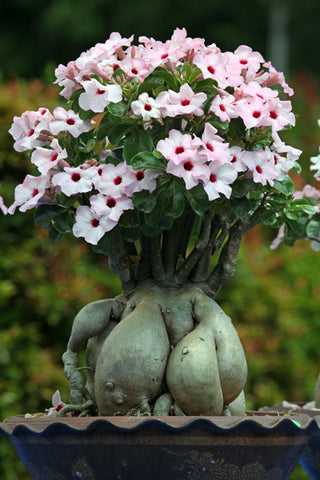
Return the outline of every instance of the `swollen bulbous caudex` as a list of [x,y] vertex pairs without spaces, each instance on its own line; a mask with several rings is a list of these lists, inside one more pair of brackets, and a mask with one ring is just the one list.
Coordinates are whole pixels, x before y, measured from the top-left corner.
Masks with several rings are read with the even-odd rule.
[[235,400],[243,390],[247,376],[247,366],[244,352],[237,333],[232,324],[230,319],[221,309],[215,301],[203,294],[199,293],[195,296],[194,305],[194,314],[197,324],[194,330],[188,334],[178,343],[169,357],[166,379],[169,390],[175,400],[187,415],[196,415],[200,412],[205,415],[220,415],[226,406]]
[[100,415],[126,414],[129,410],[135,407],[140,407],[141,411],[146,412],[149,408],[149,402],[155,399],[159,393],[163,384],[170,345],[164,321],[158,304],[148,297],[148,301],[141,301],[132,312],[123,318],[113,329],[105,341],[97,358],[95,376],[95,398]]

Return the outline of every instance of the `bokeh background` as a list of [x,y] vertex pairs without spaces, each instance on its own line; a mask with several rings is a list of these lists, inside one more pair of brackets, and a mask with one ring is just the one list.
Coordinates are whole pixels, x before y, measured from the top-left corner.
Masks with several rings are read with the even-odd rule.
[[[9,205],[12,201],[14,185],[21,182],[30,168],[26,156],[14,152],[8,131],[14,115],[43,106],[53,108],[59,100],[57,87],[53,85],[55,67],[60,63],[65,64],[96,43],[105,41],[112,31],[119,31],[123,36],[144,35],[166,41],[176,27],[186,27],[189,36],[205,38],[207,44],[215,43],[223,50],[234,50],[239,44],[246,44],[259,51],[278,69],[285,72],[288,83],[294,88],[293,109],[297,116],[297,127],[281,136],[288,143],[303,150],[301,164],[307,168],[310,156],[317,155],[320,142],[320,130],[316,122],[320,115],[320,4],[318,0],[299,2],[295,0],[230,0],[226,2],[211,0],[160,0],[156,2],[145,0],[45,0],[12,0],[0,3],[0,193]],[[118,294],[120,290],[119,280],[108,270],[106,258],[93,254],[83,241],[69,237],[59,244],[54,244],[48,240],[46,232],[33,226],[33,212],[0,217],[0,419],[19,413],[42,411],[51,406],[51,396],[57,388],[65,401],[68,395],[67,383],[63,376],[60,358],[64,351],[74,316],[81,307],[90,301]],[[281,246],[274,252],[268,248],[276,232],[259,227],[249,232],[242,245],[236,275],[216,298],[235,323],[247,353],[249,377],[246,389],[248,408],[255,409],[285,400],[296,401],[311,400],[320,364],[320,254],[311,250],[310,245],[302,241],[291,248]],[[5,437],[0,438],[0,478],[6,480],[30,480]],[[290,478],[297,480],[308,479],[299,465]],[[311,180],[306,169],[305,182]],[[298,189],[302,184],[295,179]]]

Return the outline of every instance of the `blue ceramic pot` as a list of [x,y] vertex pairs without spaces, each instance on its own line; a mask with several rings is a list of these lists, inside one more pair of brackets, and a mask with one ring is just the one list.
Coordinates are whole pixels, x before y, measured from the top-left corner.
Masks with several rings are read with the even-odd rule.
[[311,434],[320,430],[320,422],[304,414],[287,416],[262,415],[258,413],[242,417],[83,417],[35,417],[26,419],[22,416],[11,417],[0,424],[0,430],[7,435],[33,480],[212,480],[230,479],[241,480],[284,480],[288,479],[309,439]]

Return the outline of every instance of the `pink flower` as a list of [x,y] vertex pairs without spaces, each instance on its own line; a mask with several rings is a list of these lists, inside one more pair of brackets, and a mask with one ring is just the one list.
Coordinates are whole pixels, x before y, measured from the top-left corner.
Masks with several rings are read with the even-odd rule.
[[155,100],[160,104],[161,117],[174,117],[178,115],[194,115],[199,116],[203,115],[203,103],[207,100],[207,96],[204,92],[194,93],[190,86],[187,84],[183,84],[178,92],[175,92],[169,89],[168,91],[161,92]]
[[83,193],[91,191],[92,187],[92,183],[91,172],[86,169],[82,169],[81,167],[66,167],[63,172],[59,172],[55,174],[52,178],[52,182],[54,186],[58,187],[57,190],[59,191],[61,190],[65,195],[69,196],[74,195],[78,193]]
[[60,392],[58,389],[53,395],[52,398],[52,404],[53,406],[51,407],[46,411],[48,416],[57,416],[58,412],[66,405],[64,404],[66,403],[62,402]]
[[244,98],[243,102],[238,102],[237,108],[239,115],[242,119],[246,127],[246,128],[250,129],[254,127],[259,127],[264,126],[267,124],[269,116],[268,106],[261,98],[255,97],[247,103]]
[[93,179],[94,184],[97,190],[101,193],[114,196],[118,198],[122,196],[125,192],[126,187],[133,181],[127,175],[129,167],[125,162],[121,162],[117,165],[115,165],[110,163],[102,165],[96,168],[96,173]]
[[273,180],[279,177],[279,172],[275,167],[273,159],[270,154],[270,151],[258,150],[260,151],[247,151],[243,152],[242,157],[243,163],[247,166],[253,177],[253,181],[256,183],[260,183],[265,186],[268,182],[272,187],[275,181]]
[[229,144],[224,142],[224,141],[220,136],[216,135],[217,129],[210,124],[211,123],[206,123],[202,137],[203,146],[204,148],[200,150],[200,154],[204,154],[209,161],[216,160],[214,159],[227,161],[231,160],[229,152]]
[[209,176],[209,168],[202,162],[198,162],[199,159],[191,158],[183,160],[178,164],[175,163],[170,159],[167,166],[167,172],[178,177],[183,178],[187,189],[190,189],[202,182]]
[[138,192],[143,190],[147,190],[151,192],[156,188],[157,184],[157,178],[163,174],[160,171],[151,169],[144,169],[136,171],[137,170],[128,169],[126,176],[129,182],[131,178],[131,181],[125,189],[125,194],[132,198],[133,193]]
[[91,121],[82,121],[77,113],[71,110],[66,111],[63,107],[56,107],[53,113],[54,120],[50,123],[49,128],[52,134],[55,135],[59,134],[61,132],[69,132],[73,137],[77,138],[79,135],[92,129]]
[[107,216],[95,214],[88,206],[79,206],[76,212],[76,221],[73,227],[73,234],[77,237],[84,237],[85,241],[91,244],[96,245],[103,236],[107,232],[113,229],[117,222],[112,220]]
[[146,64],[144,59],[142,58],[134,58],[126,57],[121,63],[121,68],[127,75],[129,80],[130,79],[136,78],[140,81],[143,81],[146,76],[150,73],[150,69],[149,68]]
[[158,141],[156,148],[166,159],[171,160],[178,165],[183,159],[188,159],[203,146],[201,140],[197,137],[193,137],[189,134],[184,134],[177,130],[174,129],[170,130],[168,138]]
[[117,222],[124,211],[135,208],[130,197],[124,196],[116,198],[109,195],[97,194],[90,198],[91,209],[95,214],[99,215],[104,216],[115,222]]
[[0,198],[0,209],[4,215],[7,215],[8,211],[8,209],[5,204],[3,199],[1,195]]
[[194,60],[194,64],[201,69],[204,78],[210,78],[217,81],[219,88],[226,88],[229,84],[227,80],[228,76],[226,70],[223,60],[223,54],[215,52],[211,52],[210,54],[204,55],[201,53],[196,54]]
[[223,161],[215,160],[210,162],[208,166],[209,170],[208,174],[205,179],[203,187],[207,194],[210,201],[215,199],[219,197],[222,192],[227,198],[230,198],[233,189],[229,186],[237,179],[237,171],[231,164],[223,163]]
[[104,85],[94,78],[87,81],[83,81],[82,85],[86,92],[80,94],[79,99],[79,106],[84,110],[91,110],[94,112],[103,112],[106,106],[111,102],[116,103],[122,101],[122,90],[120,86],[113,84]]
[[46,194],[46,190],[49,186],[49,180],[47,176],[43,175],[36,177],[31,175],[27,175],[24,180],[22,184],[18,185],[15,189],[15,200],[13,204],[8,208],[8,213],[13,214],[17,206],[20,206],[19,211],[24,212],[37,206],[45,195]]
[[136,117],[142,117],[144,121],[149,121],[153,118],[160,119],[160,103],[151,97],[145,92],[139,95],[138,100],[133,101],[131,104],[131,108],[133,112]]
[[242,160],[242,156],[244,152],[245,151],[240,148],[242,147],[234,146],[229,148],[229,154],[231,155],[231,159],[230,162],[237,172],[242,172],[246,170],[247,168],[243,161]]
[[21,117],[14,117],[14,120],[9,132],[15,140],[14,147],[16,151],[21,152],[26,150],[30,150],[38,146],[46,145],[48,139],[47,135],[41,135],[42,131],[47,131],[50,122],[53,117],[47,108],[41,108],[37,111],[27,111],[22,114]]
[[292,113],[291,108],[292,106],[290,101],[281,101],[278,99],[273,99],[268,105],[268,119],[266,119],[266,125],[271,125],[273,131],[277,131],[282,130],[285,126],[290,125],[295,125],[295,115]]
[[56,168],[59,166],[65,167],[70,165],[64,160],[68,157],[66,149],[62,149],[57,139],[53,139],[50,145],[50,148],[37,147],[33,152],[31,156],[31,162],[36,165],[40,173],[47,174],[49,170]]
[[228,94],[221,96],[217,94],[212,102],[210,108],[210,112],[214,113],[215,115],[219,117],[222,122],[228,121],[229,123],[232,118],[236,118],[238,116],[237,109],[234,96]]

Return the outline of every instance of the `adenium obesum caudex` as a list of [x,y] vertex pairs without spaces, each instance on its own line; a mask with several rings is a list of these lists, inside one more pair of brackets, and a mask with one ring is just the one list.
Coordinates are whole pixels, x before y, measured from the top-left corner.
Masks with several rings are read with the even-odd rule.
[[[207,45],[202,38],[189,38],[185,29],[177,29],[166,43],[141,36],[138,45],[132,45],[133,37],[123,38],[116,31],[105,41],[82,53],[78,59],[56,69],[56,82],[62,89],[61,94],[69,105],[69,109],[59,106],[51,112],[45,107],[15,117],[10,131],[17,152],[30,152],[30,160],[37,174],[28,174],[22,184],[16,187],[13,204],[7,208],[0,196],[0,208],[4,214],[13,214],[17,208],[23,212],[35,208],[36,224],[43,222],[53,240],[59,240],[70,231],[90,244],[96,252],[108,254],[111,268],[119,274],[125,296],[133,294],[132,309],[142,305],[156,318],[158,314],[146,300],[156,294],[147,287],[137,294],[136,285],[151,277],[158,287],[183,288],[170,308],[160,307],[164,313],[181,301],[181,310],[186,308],[186,297],[193,306],[189,324],[178,333],[167,323],[173,321],[162,312],[168,330],[162,327],[163,317],[156,326],[164,339],[162,355],[169,355],[167,330],[171,332],[170,345],[178,345],[197,320],[199,331],[217,335],[215,327],[202,317],[206,311],[219,318],[221,311],[211,303],[224,283],[234,272],[242,235],[259,222],[280,229],[273,248],[282,240],[291,246],[298,237],[319,241],[320,224],[318,211],[319,191],[309,186],[296,194],[288,172],[299,172],[298,160],[302,151],[285,144],[280,137],[281,131],[296,125],[289,98],[294,93],[279,72],[257,52],[243,45],[232,52],[222,52],[215,44]],[[167,383],[175,392],[176,366],[181,364],[176,346],[169,360]],[[75,349],[66,362],[67,377],[76,375],[75,353],[80,343],[71,338],[69,344]],[[119,302],[105,304],[112,318],[131,315],[131,310],[121,310]],[[218,412],[234,397],[231,388],[222,387]],[[157,291],[159,305],[171,303],[166,294]],[[315,156],[312,168],[319,178],[320,160]],[[213,270],[209,260],[218,251],[220,255]],[[111,380],[107,385],[102,404],[113,389]],[[100,375],[114,367],[103,364]],[[143,354],[141,358],[149,369],[148,354]],[[199,285],[207,297],[189,285]],[[191,253],[187,243],[191,236],[193,249]],[[118,403],[128,396],[118,394]],[[185,346],[183,355],[192,350]],[[198,391],[192,382],[192,392]]]

